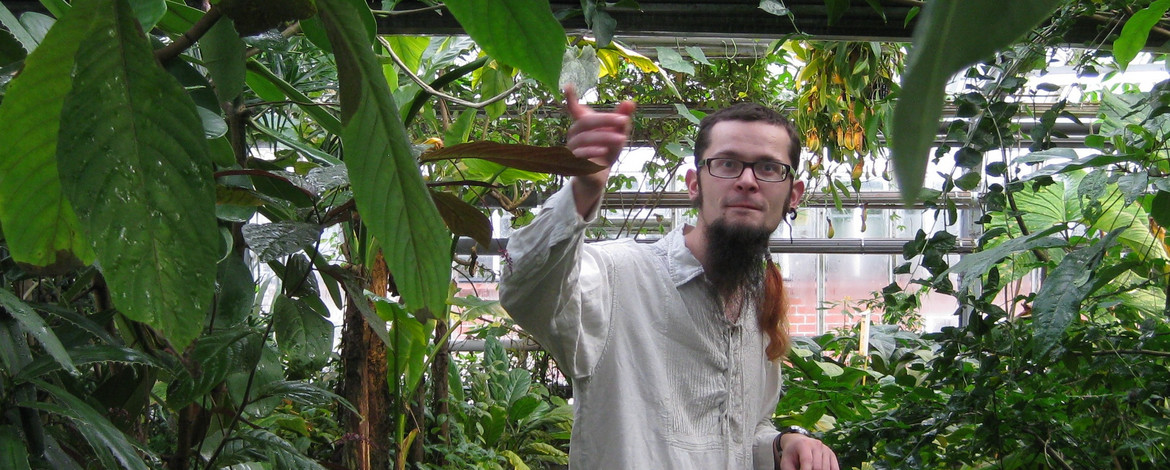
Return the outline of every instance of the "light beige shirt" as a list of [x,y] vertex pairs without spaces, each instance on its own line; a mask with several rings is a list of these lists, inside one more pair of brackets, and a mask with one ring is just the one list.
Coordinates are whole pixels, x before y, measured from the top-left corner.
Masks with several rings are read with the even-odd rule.
[[569,186],[549,199],[534,223],[511,236],[500,292],[503,306],[516,321],[554,355],[561,370],[573,378],[575,418],[570,445],[570,467],[576,469],[774,469],[772,442],[778,434],[771,420],[780,395],[780,364],[767,361],[764,350],[768,338],[758,328],[755,309],[748,309],[733,323],[721,311],[698,261],[685,246],[681,229],[650,245],[627,240],[584,244],[585,222],[577,212]]

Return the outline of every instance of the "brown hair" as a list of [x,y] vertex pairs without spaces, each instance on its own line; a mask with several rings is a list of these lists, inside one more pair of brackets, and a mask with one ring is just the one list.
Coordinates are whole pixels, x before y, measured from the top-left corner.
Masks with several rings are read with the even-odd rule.
[[700,121],[698,132],[695,137],[694,158],[697,167],[710,142],[710,133],[715,124],[725,121],[763,122],[777,126],[786,131],[790,139],[789,157],[794,170],[799,168],[801,149],[801,140],[800,135],[793,124],[780,112],[756,103],[745,102],[732,105],[709,114]]
[[783,281],[780,271],[773,261],[769,258],[765,272],[765,287],[764,298],[759,307],[759,311],[757,315],[761,331],[769,337],[769,343],[765,350],[767,358],[771,361],[775,361],[784,357],[788,352],[790,345],[787,314],[788,304],[784,291]]

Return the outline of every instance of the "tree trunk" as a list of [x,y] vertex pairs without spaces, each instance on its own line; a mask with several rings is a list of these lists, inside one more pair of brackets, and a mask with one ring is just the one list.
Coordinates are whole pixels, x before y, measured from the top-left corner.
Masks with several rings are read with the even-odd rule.
[[[389,409],[389,385],[387,381],[386,348],[362,315],[354,302],[365,302],[365,298],[351,299],[346,308],[341,341],[343,374],[342,395],[356,407],[361,416],[355,416],[350,413],[339,411],[344,420],[344,427],[349,437],[343,451],[343,465],[347,468],[358,470],[382,470],[390,468],[389,445],[392,436]],[[379,295],[385,295],[387,280],[385,263],[379,253],[371,274],[370,290]]]

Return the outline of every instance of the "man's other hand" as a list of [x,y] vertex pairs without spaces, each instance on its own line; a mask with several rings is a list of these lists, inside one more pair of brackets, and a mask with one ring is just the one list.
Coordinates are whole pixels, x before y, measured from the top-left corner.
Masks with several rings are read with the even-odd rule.
[[794,433],[779,436],[780,443],[781,457],[779,461],[779,470],[839,470],[839,464],[835,453],[827,446],[819,440]]

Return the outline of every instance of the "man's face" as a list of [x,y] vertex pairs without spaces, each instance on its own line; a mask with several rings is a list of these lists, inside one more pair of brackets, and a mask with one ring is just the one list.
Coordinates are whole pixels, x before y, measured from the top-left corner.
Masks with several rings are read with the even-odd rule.
[[[804,181],[795,181],[795,174],[781,182],[767,182],[756,180],[754,170],[745,168],[738,178],[726,179],[713,177],[705,166],[687,171],[686,181],[690,198],[699,203],[698,228],[704,229],[719,220],[730,227],[752,228],[766,230],[769,234],[776,229],[790,206],[799,200],[804,191]],[[710,142],[703,158],[731,158],[748,163],[769,160],[792,164],[787,152],[791,142],[787,132],[778,126],[764,122],[731,121],[719,121],[710,130]]]

